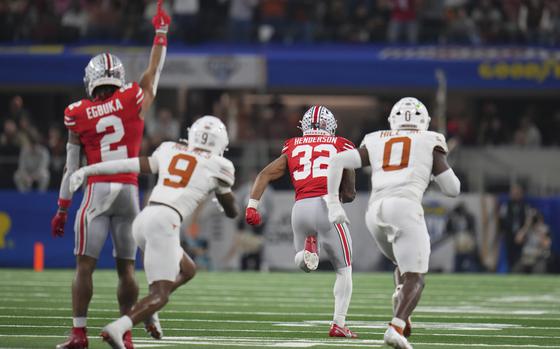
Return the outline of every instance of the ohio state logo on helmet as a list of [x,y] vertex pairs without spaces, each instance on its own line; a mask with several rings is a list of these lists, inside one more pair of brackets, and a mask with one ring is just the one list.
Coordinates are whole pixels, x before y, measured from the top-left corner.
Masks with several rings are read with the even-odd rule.
[[337,123],[335,118],[332,112],[327,108],[323,106],[314,106],[307,110],[300,122],[301,126],[300,127],[304,134],[305,135],[313,133],[326,133],[330,135],[334,135],[337,127]]
[[104,85],[109,85],[119,87],[119,88],[125,85],[125,72],[124,67],[120,59],[115,55],[108,53],[102,53],[92,58],[89,62],[85,69],[84,82],[87,94],[91,97],[93,92],[96,87]]

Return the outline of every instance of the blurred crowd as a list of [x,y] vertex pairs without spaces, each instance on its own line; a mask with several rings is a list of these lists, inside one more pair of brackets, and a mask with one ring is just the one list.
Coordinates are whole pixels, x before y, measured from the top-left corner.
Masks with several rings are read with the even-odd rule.
[[[58,187],[65,162],[66,133],[57,112],[45,112],[40,103],[35,106],[41,113],[41,120],[28,109],[22,96],[16,95],[11,98],[0,114],[0,163],[5,170],[0,175],[0,187],[16,187],[23,192],[35,188],[42,190]],[[171,108],[160,107],[146,121],[142,152],[149,155],[162,141],[178,139],[183,136],[188,125],[198,116],[208,113],[221,116],[228,126],[231,141],[230,156],[241,156],[243,142],[259,140],[280,142],[288,138],[300,135],[299,122],[308,105],[287,106],[280,95],[272,96],[268,104],[246,104],[243,99],[223,93],[205,106],[189,106],[190,113],[184,114],[173,112]],[[471,113],[458,114],[450,111],[446,125],[447,137],[467,146],[513,146],[527,148],[546,146],[558,146],[560,141],[556,136],[556,130],[560,129],[560,110],[546,105],[523,103],[524,107],[512,112],[503,101],[476,102]],[[338,115],[339,121],[338,132],[358,144],[367,132],[387,128],[386,119],[394,99],[380,100],[377,108],[360,112],[364,117],[357,117],[348,112],[343,112],[344,116]],[[438,129],[437,118],[432,118],[432,129]],[[35,100],[31,98],[28,102],[32,106]],[[193,114],[192,110],[201,111]]]
[[[167,0],[165,6],[173,18],[172,35],[173,40],[191,43],[206,42],[264,43],[271,42],[285,43],[338,42],[360,43],[367,42],[411,43],[461,43],[478,44],[523,43],[554,45],[560,41],[560,3],[554,0],[323,0]],[[0,0],[0,41],[11,42],[74,42],[82,40],[107,40],[129,42],[146,42],[152,38],[150,20],[155,11],[155,0]]]

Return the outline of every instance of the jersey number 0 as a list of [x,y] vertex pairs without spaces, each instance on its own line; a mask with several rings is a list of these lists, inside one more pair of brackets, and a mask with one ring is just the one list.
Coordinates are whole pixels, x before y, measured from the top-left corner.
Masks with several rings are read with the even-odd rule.
[[[389,140],[385,143],[383,155],[383,162],[382,167],[384,171],[394,171],[402,169],[408,167],[410,158],[411,140],[409,137],[397,137]],[[391,164],[391,157],[393,150],[393,146],[397,144],[402,144],[402,151],[399,163],[397,164]]]

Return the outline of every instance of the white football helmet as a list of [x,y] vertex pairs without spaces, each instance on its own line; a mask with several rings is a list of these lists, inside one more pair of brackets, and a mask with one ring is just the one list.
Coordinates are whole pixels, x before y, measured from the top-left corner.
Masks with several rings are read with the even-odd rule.
[[226,127],[221,120],[214,116],[209,115],[205,115],[194,122],[188,130],[188,148],[192,150],[196,148],[205,150],[217,155],[222,156],[229,143],[229,140]]
[[391,130],[408,129],[427,130],[431,119],[424,104],[414,97],[405,97],[400,100],[393,106],[388,119]]
[[334,135],[336,131],[337,125],[336,119],[331,111],[325,107],[316,105],[307,110],[300,122],[300,128],[303,132],[304,135],[315,134],[313,133],[322,134]]
[[108,53],[102,53],[92,58],[89,62],[85,69],[84,83],[88,96],[92,97],[93,92],[96,87],[104,85],[112,85],[120,88],[125,85],[125,72],[124,67],[120,59],[115,55]]

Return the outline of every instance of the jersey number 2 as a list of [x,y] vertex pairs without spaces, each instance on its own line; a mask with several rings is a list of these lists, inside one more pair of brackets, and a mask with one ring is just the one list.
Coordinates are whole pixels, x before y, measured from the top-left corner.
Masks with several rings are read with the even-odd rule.
[[[397,137],[389,140],[385,143],[383,155],[383,162],[382,167],[384,171],[394,171],[402,169],[408,167],[410,158],[411,140],[409,137]],[[402,143],[402,151],[399,164],[390,164],[393,148],[394,144]]]
[[[174,188],[182,188],[186,187],[190,180],[197,162],[196,158],[187,154],[179,153],[174,156],[171,160],[168,169],[169,174],[174,176],[179,177],[179,181],[174,181],[166,177],[163,182],[164,185]],[[178,166],[180,163],[184,164],[180,167]],[[186,168],[184,163],[186,162]]]
[[[301,180],[305,179],[311,175],[314,178],[327,176],[327,168],[321,168],[322,164],[328,166],[330,157],[337,153],[337,149],[331,144],[320,144],[315,146],[305,145],[300,145],[293,149],[291,156],[296,157],[301,154],[303,154],[300,159],[299,164],[303,166],[302,170],[293,171],[293,178],[296,180]],[[312,161],[313,152],[318,153],[328,153],[328,156],[321,156],[317,157]]]
[[105,134],[100,141],[100,145],[101,159],[103,162],[113,160],[126,159],[128,156],[127,145],[120,145],[114,149],[111,149],[111,146],[121,141],[125,133],[123,124],[121,119],[114,115],[110,115],[101,119],[100,119],[96,125],[96,130],[98,134],[106,132],[109,127],[113,127],[113,132]]

